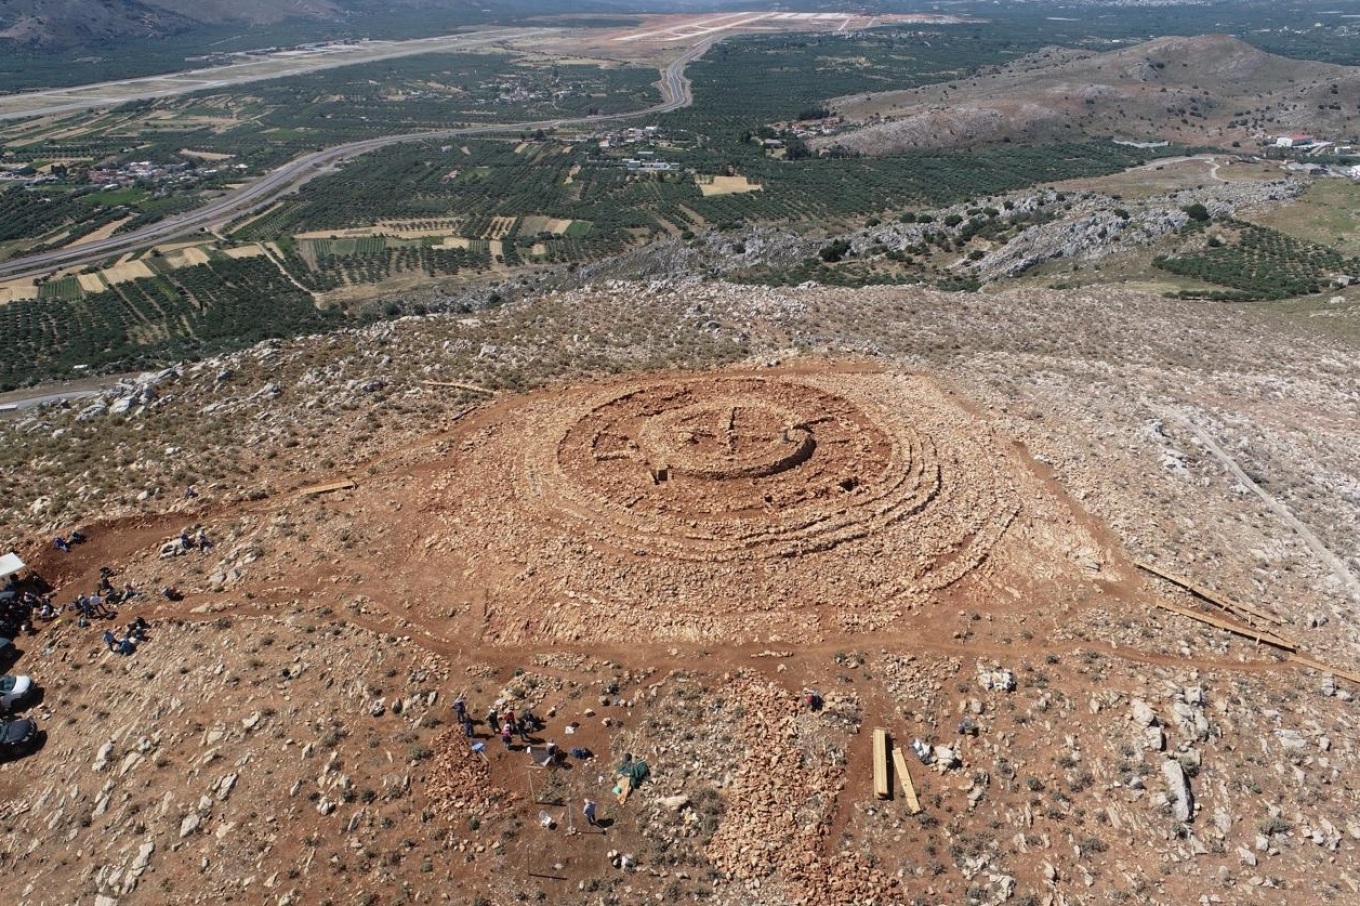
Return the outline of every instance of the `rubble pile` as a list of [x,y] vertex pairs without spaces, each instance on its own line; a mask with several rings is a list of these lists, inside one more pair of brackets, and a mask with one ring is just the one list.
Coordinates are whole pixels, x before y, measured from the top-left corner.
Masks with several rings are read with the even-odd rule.
[[488,761],[472,749],[473,740],[466,738],[461,727],[455,727],[440,735],[434,742],[435,755],[432,760],[426,790],[430,800],[447,820],[466,819],[471,815],[485,816],[505,809],[513,803],[514,795],[493,785]]
[[829,824],[846,783],[846,768],[829,760],[811,761],[801,743],[800,702],[773,684],[746,683],[733,686],[734,696],[747,711],[737,727],[746,753],[730,780],[724,818],[705,851],[712,864],[751,896],[774,901],[774,895],[760,892],[772,887],[786,902],[813,906],[892,901],[898,882],[866,862],[857,852],[826,856]]

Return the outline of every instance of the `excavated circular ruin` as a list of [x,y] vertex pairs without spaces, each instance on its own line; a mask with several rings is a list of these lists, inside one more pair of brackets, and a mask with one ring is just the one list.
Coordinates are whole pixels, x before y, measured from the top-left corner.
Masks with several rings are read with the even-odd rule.
[[475,581],[491,576],[489,618],[506,617],[491,633],[504,641],[555,636],[583,639],[606,633],[619,608],[648,611],[647,633],[657,637],[714,638],[774,626],[790,632],[882,626],[929,592],[955,582],[982,564],[1017,512],[1010,460],[985,427],[922,377],[830,370],[822,372],[737,372],[642,378],[520,401],[467,440],[445,485],[457,490],[442,500],[449,550],[477,552],[463,572]]
[[540,496],[534,503],[575,528],[627,550],[649,550],[664,556],[710,561],[760,557],[789,557],[829,548],[917,512],[939,494],[940,472],[933,445],[905,424],[898,424],[840,395],[795,381],[723,376],[660,382],[589,400],[589,408],[566,427],[549,461],[527,460],[528,483]]

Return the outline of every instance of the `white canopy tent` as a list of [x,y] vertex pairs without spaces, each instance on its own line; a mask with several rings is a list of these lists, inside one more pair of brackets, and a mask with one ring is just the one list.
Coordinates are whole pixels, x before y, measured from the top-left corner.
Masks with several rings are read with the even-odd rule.
[[15,553],[8,553],[0,557],[0,580],[20,572],[26,569],[26,565]]

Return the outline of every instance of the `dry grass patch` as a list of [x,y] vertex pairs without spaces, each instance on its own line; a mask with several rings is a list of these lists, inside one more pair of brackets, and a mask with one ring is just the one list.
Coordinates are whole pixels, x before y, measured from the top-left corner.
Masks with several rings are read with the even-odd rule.
[[200,247],[189,247],[167,254],[164,259],[169,266],[175,269],[209,263],[209,257],[206,251]]
[[5,283],[0,283],[0,303],[6,303],[37,298],[38,292],[37,286],[32,281],[13,281]]
[[138,260],[125,262],[99,272],[100,276],[110,285],[129,282],[139,279],[155,277],[154,272],[143,262]]
[[98,273],[93,274],[80,274],[75,276],[82,290],[88,293],[97,293],[105,290],[108,287]]
[[81,237],[69,246],[73,248],[111,237],[118,228],[133,217],[131,215],[110,223],[86,235]]
[[704,197],[720,195],[745,193],[764,190],[760,183],[752,183],[744,176],[727,176],[705,175],[700,174],[695,177],[696,184]]
[[1360,255],[1360,182],[1334,179],[1322,179],[1312,182],[1302,196],[1293,202],[1281,205],[1261,215],[1248,218],[1255,222],[1305,240],[1333,247],[1347,255]]
[[183,155],[210,161],[220,161],[233,159],[236,156],[232,154],[186,149],[181,149],[179,153]]

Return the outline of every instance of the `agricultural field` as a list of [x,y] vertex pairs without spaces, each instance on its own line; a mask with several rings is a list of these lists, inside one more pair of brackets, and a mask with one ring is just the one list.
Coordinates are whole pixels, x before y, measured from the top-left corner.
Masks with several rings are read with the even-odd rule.
[[737,194],[759,191],[763,188],[759,183],[754,183],[743,176],[720,176],[696,174],[695,182],[704,198],[716,195]]
[[1200,224],[1190,232],[1196,239],[1195,246],[1179,254],[1157,258],[1157,268],[1228,288],[1224,291],[1205,294],[1192,292],[1186,294],[1235,301],[1277,300],[1319,293],[1338,275],[1360,275],[1360,257],[1348,258],[1336,249],[1299,239],[1276,230],[1243,221],[1226,220]]
[[[817,233],[833,254],[758,265],[737,278],[762,282],[925,283],[957,291],[980,285],[958,265],[959,255],[985,255],[1004,235],[956,237],[949,244],[835,259],[835,237],[869,222],[979,201],[1038,185],[1092,186],[1122,180],[1131,199],[1173,174],[1134,168],[1203,149],[1174,146],[1143,150],[1100,138],[911,151],[874,159],[836,151],[822,158],[784,131],[784,154],[774,158],[762,142],[776,125],[825,109],[827,99],[940,83],[1008,63],[1054,41],[1094,50],[1147,34],[1173,28],[1160,13],[1140,18],[1118,12],[1090,27],[1007,14],[1007,26],[969,22],[835,34],[773,34],[727,38],[687,68],[695,93],[692,107],[635,121],[630,131],[613,124],[397,145],[322,173],[294,193],[221,229],[227,242],[119,264],[105,263],[74,279],[8,288],[10,300],[33,294],[64,304],[84,303],[139,280],[177,278],[235,261],[274,267],[294,290],[326,303],[409,292],[417,279],[468,286],[528,276],[517,272],[602,263],[661,242],[767,227]],[[119,107],[89,115],[56,116],[6,124],[0,130],[4,161],[65,168],[57,184],[0,194],[0,259],[130,231],[196,205],[202,197],[318,147],[374,136],[477,124],[577,117],[639,108],[658,101],[655,68],[496,50],[406,57]],[[1297,215],[1273,228],[1306,244],[1252,252],[1255,233],[1230,230],[1221,248],[1169,249],[1147,279],[1192,292],[1213,285],[1241,294],[1228,272],[1279,282],[1262,299],[1294,286],[1313,287],[1328,264],[1303,247],[1331,245],[1353,235],[1354,197],[1329,187],[1304,211],[1325,210],[1325,218]],[[1268,165],[1242,163],[1215,149],[1175,168],[1176,183],[1191,191],[1206,180],[1270,181],[1275,175]],[[133,185],[96,193],[79,181],[94,167],[124,167],[135,160],[184,169],[184,186]],[[1311,260],[1301,272],[1282,261]]]
[[1309,242],[1332,246],[1345,255],[1360,256],[1360,181],[1325,179],[1313,182],[1301,197],[1290,203],[1253,215],[1250,219],[1254,222]]
[[0,190],[0,260],[75,245],[111,234],[129,232],[198,205],[196,194],[177,190],[153,191],[135,187],[113,191],[81,186],[73,187],[11,188]]
[[171,358],[195,357],[248,342],[317,331],[339,322],[339,314],[318,309],[309,294],[296,286],[267,258],[223,258],[156,275],[142,265],[144,276],[115,284],[103,292],[85,293],[74,276],[40,285],[39,299],[13,301],[0,307],[0,386],[11,388],[37,377],[68,373],[74,364],[128,371]]
[[[116,233],[130,232],[199,205],[204,196],[324,146],[383,135],[483,124],[617,112],[657,103],[656,71],[642,66],[524,65],[504,52],[426,55],[253,84],[236,93],[212,92],[128,104],[92,115],[83,113],[0,124],[0,163],[12,167],[27,165],[46,173],[54,160],[64,161],[46,186],[0,190],[0,259],[65,247],[117,221]],[[122,182],[123,186],[106,191],[90,184],[98,171]],[[478,171],[471,169],[465,179],[476,180]]]
[[39,152],[95,161],[193,159],[206,169],[231,163],[256,173],[316,148],[375,136],[473,125],[620,112],[657,103],[656,70],[642,66],[530,65],[504,52],[429,54],[383,61],[245,85],[234,91],[213,90],[166,99],[133,102],[97,114],[79,113],[0,126],[0,152],[19,161]]

